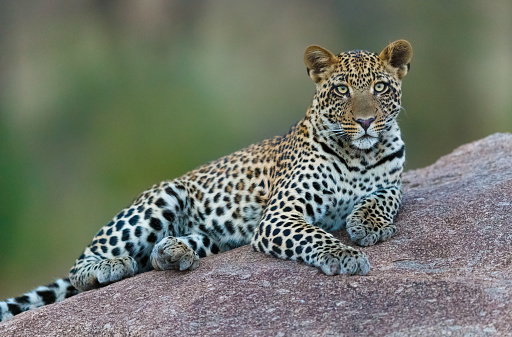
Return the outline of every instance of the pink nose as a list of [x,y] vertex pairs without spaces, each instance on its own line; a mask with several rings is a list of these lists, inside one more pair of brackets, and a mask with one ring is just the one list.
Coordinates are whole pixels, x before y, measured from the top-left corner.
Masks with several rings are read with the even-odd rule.
[[375,119],[376,118],[371,118],[367,119],[357,119],[356,122],[362,126],[365,131],[367,131],[367,130],[371,124]]

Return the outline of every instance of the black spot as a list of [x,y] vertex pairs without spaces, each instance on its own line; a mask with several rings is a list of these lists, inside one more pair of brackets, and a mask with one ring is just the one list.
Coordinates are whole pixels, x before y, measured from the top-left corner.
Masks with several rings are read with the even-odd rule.
[[115,236],[111,236],[113,237],[110,237],[109,243],[111,246],[115,246],[117,244],[118,240],[119,239]]
[[137,238],[141,237],[142,233],[142,227],[138,226],[135,229],[134,234]]
[[172,211],[168,211],[168,210],[163,212],[163,217],[168,221],[171,223],[174,223],[176,218],[174,213]]
[[303,237],[303,235],[301,234],[297,234],[293,236],[293,239],[296,241],[300,241]]
[[277,236],[280,232],[280,229],[279,228],[275,228],[272,234],[273,236]]
[[177,200],[178,198],[178,194],[169,186],[165,188],[165,192],[169,195],[175,197]]
[[405,146],[402,146],[400,149],[393,153],[385,157],[380,160],[375,164],[367,168],[367,170],[381,165],[386,162],[391,161],[396,158],[401,158],[404,156],[405,150]]
[[197,253],[202,259],[202,257],[206,257],[206,253],[205,249],[201,248],[198,251],[197,249]]
[[[180,209],[184,209],[182,208],[186,206],[183,203],[183,201],[173,189],[169,187],[168,186],[165,190],[166,193],[176,198],[176,201],[178,201],[178,206],[179,204]],[[180,186],[176,186],[179,188],[177,189],[181,189]]]
[[224,233],[223,229],[219,226],[218,221],[214,219],[213,221],[212,219],[212,225],[215,231],[219,233],[219,234],[223,234]]
[[235,232],[235,230],[233,226],[232,221],[229,220],[225,222],[224,225],[227,230],[230,234],[234,234]]
[[121,253],[120,249],[117,247],[111,250],[113,251],[111,252],[113,256],[119,256]]
[[281,249],[276,246],[273,246],[272,249],[272,251],[276,253],[277,255],[281,255],[282,252]]
[[222,216],[224,214],[224,210],[223,207],[218,207],[216,210],[217,217],[218,216]]
[[209,247],[210,243],[210,239],[206,236],[204,236],[203,239],[203,244],[205,247]]
[[123,230],[121,239],[124,243],[125,242],[130,240],[130,230],[127,228]]
[[160,208],[161,208],[168,205],[167,204],[162,198],[159,198],[155,203],[155,205],[159,207]]
[[152,217],[149,223],[150,227],[152,227],[154,230],[159,231],[162,229],[162,225],[161,221],[157,218]]
[[135,226],[139,220],[139,216],[138,215],[134,215],[136,216],[131,217],[128,222],[129,222],[130,225]]
[[147,238],[147,241],[150,243],[155,243],[157,241],[157,237],[154,233],[150,233]]
[[100,247],[103,253],[106,254],[108,250],[106,246],[102,246]]
[[290,230],[289,229],[285,229],[283,232],[283,235],[286,236],[290,235]]
[[282,238],[280,237],[277,237],[273,238],[273,243],[279,246],[281,246],[282,242]]
[[113,232],[113,228],[112,227],[108,229],[106,233],[107,236],[111,236]]
[[311,216],[312,217],[314,216],[314,212],[312,206],[309,204],[307,204],[306,207],[306,211],[307,215]]
[[102,238],[97,241],[101,244],[106,244],[107,240],[108,239]]
[[[268,239],[267,239],[263,237],[262,236],[261,243],[265,246],[263,247],[268,247]],[[262,251],[264,251],[263,249]]]
[[29,297],[25,295],[17,297],[13,300],[15,300],[15,302],[22,304],[26,304],[30,303]]
[[287,250],[286,248],[285,253],[287,257],[287,258],[291,258],[294,254],[292,250],[288,249]]
[[197,248],[197,243],[195,241],[191,240],[189,242],[190,247],[195,251]]
[[212,254],[218,254],[220,250],[218,246],[216,244],[212,244],[212,246],[210,250],[211,250]]
[[[389,171],[389,175],[391,175],[401,170],[401,167],[395,167],[395,168]],[[377,177],[376,178],[375,180],[377,181],[381,178]]]
[[7,305],[9,310],[13,316],[21,313],[22,311],[19,305],[17,304],[8,303]]
[[144,219],[146,220],[150,218],[152,214],[152,210],[153,209],[149,208],[147,209],[146,210],[144,215]]
[[125,250],[127,251],[130,256],[132,256],[134,252],[134,244],[131,242],[127,242],[125,246]]
[[119,231],[122,229],[123,229],[124,225],[124,221],[123,220],[119,220],[116,224],[116,230]]
[[56,296],[54,292],[52,291],[38,291],[35,293],[40,296],[43,302],[47,305],[55,302],[56,298]]
[[289,239],[287,240],[286,241],[286,248],[292,248],[294,244],[293,240]]
[[126,215],[126,218],[128,218],[133,214],[134,210],[135,209],[130,208],[132,209],[129,209]]

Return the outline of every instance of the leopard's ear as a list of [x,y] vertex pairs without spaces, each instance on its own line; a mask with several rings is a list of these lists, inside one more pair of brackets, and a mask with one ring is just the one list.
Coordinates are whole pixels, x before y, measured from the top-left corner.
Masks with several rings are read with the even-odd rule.
[[308,74],[313,80],[316,84],[328,78],[332,73],[334,69],[334,65],[336,61],[336,56],[329,51],[319,46],[314,45],[308,47],[305,52],[304,57],[304,61],[306,65]]
[[381,52],[379,56],[381,60],[385,63],[388,69],[393,72],[397,75],[398,79],[402,79],[408,72],[410,68],[410,64],[413,54],[412,46],[408,41],[404,40],[399,40],[390,44]]

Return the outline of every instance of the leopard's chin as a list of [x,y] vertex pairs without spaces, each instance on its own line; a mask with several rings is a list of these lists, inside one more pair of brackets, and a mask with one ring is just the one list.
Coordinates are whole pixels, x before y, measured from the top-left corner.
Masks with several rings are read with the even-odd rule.
[[364,135],[364,136],[354,140],[351,142],[353,146],[361,150],[368,150],[372,148],[379,142],[379,138],[368,135]]

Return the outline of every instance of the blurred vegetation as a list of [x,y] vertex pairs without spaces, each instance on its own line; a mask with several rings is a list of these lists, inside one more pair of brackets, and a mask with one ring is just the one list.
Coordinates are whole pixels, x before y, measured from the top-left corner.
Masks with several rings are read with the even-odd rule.
[[400,38],[408,39],[413,44],[415,54],[410,73],[404,80],[403,112],[400,121],[407,148],[409,169],[428,165],[457,146],[493,133],[512,131],[512,38],[512,4],[509,0],[485,1],[338,1],[141,1],[133,0],[73,2],[63,1],[3,0],[0,6],[0,298],[17,295],[30,288],[65,275],[97,230],[144,189],[161,180],[173,178],[203,163],[268,137],[286,132],[290,126],[302,117],[312,97],[314,86],[306,74],[301,56],[308,45],[319,44],[337,53],[345,50],[362,49],[380,52],[388,43]]

